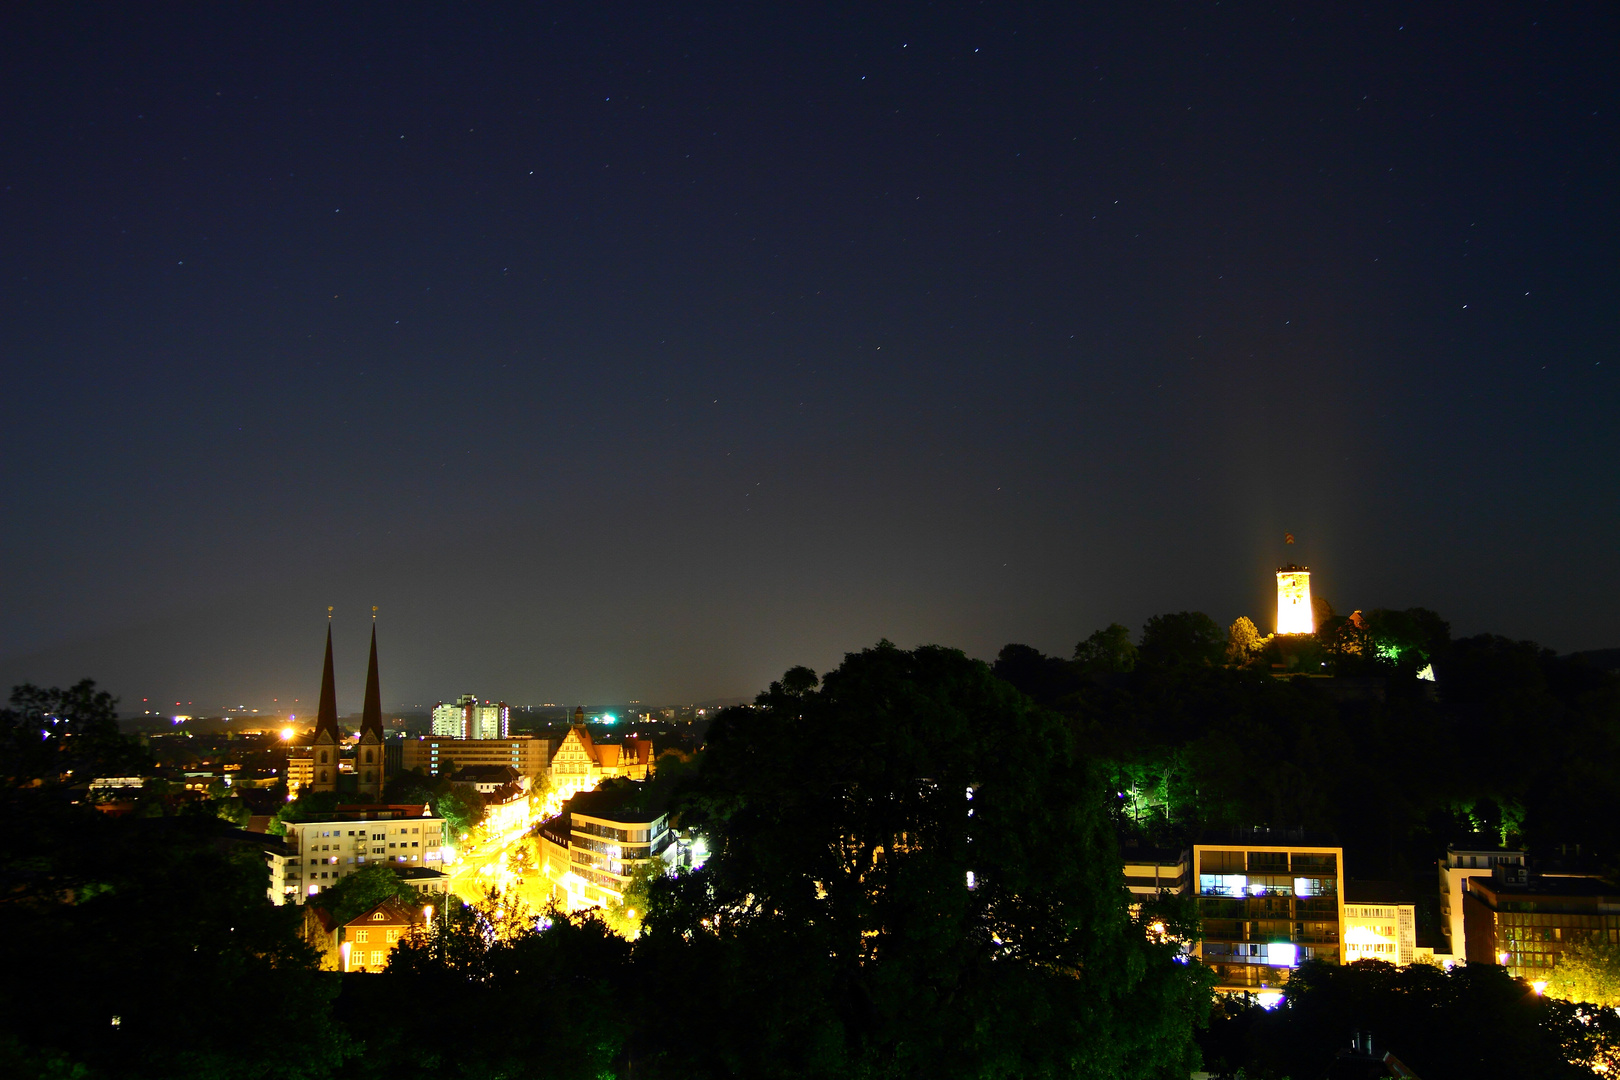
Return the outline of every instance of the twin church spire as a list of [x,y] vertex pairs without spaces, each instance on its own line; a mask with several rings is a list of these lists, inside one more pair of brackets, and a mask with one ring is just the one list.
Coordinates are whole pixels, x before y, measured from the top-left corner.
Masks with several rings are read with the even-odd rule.
[[[375,613],[374,609],[368,668],[358,742],[353,761],[353,771],[361,801],[381,802],[385,771]],[[340,769],[339,746],[343,740],[338,721],[330,609],[318,712],[313,741],[313,775],[311,789],[317,792],[337,792]]]

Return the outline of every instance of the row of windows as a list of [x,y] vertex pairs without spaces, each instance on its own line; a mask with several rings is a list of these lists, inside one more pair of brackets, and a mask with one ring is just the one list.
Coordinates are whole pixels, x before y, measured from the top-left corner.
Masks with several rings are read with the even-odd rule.
[[1323,921],[1305,921],[1291,922],[1272,920],[1253,922],[1233,920],[1204,920],[1204,933],[1207,941],[1284,941],[1320,943],[1338,943],[1339,933],[1337,923]]
[[1539,927],[1556,926],[1585,929],[1601,929],[1605,927],[1620,927],[1620,918],[1595,915],[1557,914],[1502,914],[1497,917],[1500,926],[1534,926]]
[[[322,838],[341,838],[345,836],[352,837],[367,838],[368,830],[363,828],[359,830],[323,830],[318,835]],[[423,826],[401,826],[390,830],[385,828],[383,832],[372,834],[372,839],[383,839],[387,832],[391,831],[397,834],[421,834]],[[429,826],[429,831],[433,831],[434,827]]]
[[1200,895],[1235,897],[1248,895],[1259,896],[1268,895],[1312,897],[1319,896],[1335,896],[1337,892],[1337,877],[1300,876],[1294,877],[1275,874],[1224,874],[1202,873],[1198,876]]
[[1201,874],[1234,874],[1257,873],[1261,874],[1337,875],[1337,856],[1333,853],[1316,853],[1206,850],[1199,854],[1199,870]]
[[589,834],[623,842],[644,843],[651,841],[653,830],[661,832],[664,821],[662,817],[654,822],[654,830],[645,829],[621,829],[580,820],[576,817],[571,820],[572,832]]

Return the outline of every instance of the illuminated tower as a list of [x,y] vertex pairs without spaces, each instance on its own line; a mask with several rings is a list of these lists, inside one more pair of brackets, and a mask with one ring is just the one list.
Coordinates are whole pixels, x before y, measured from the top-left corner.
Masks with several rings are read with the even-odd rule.
[[1310,574],[1307,567],[1289,564],[1277,570],[1277,612],[1276,633],[1280,635],[1306,635],[1315,633],[1314,620],[1310,588]]
[[375,614],[374,608],[370,654],[360,732],[354,767],[358,782],[358,793],[361,802],[381,802],[384,783],[384,757],[376,637]]
[[313,770],[312,790],[316,792],[336,792],[339,770],[339,751],[341,736],[338,726],[330,616],[329,607],[329,621],[318,713],[312,746]]

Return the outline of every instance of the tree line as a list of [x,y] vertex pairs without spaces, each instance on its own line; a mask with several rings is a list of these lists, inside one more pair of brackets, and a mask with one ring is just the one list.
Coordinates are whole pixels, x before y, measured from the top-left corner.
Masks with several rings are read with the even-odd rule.
[[[16,841],[0,861],[0,893],[21,951],[0,1000],[7,1069],[25,1076],[484,1077],[1184,1076],[1202,1060],[1257,1076],[1314,1075],[1358,1023],[1377,1023],[1388,1040],[1423,1030],[1490,1034],[1522,1075],[1585,1075],[1619,1044],[1609,1019],[1582,1016],[1491,969],[1386,973],[1378,964],[1305,968],[1277,1013],[1212,1010],[1207,972],[1182,957],[1179,943],[1198,934],[1193,910],[1168,900],[1133,915],[1122,886],[1120,834],[1171,840],[1226,822],[1303,824],[1346,832],[1347,864],[1417,865],[1436,836],[1466,823],[1612,852],[1609,821],[1581,821],[1560,768],[1605,769],[1617,746],[1614,678],[1521,642],[1413,636],[1422,656],[1318,642],[1290,667],[1198,616],[1162,615],[1137,636],[1110,626],[1063,659],[1010,645],[992,667],[948,648],[874,646],[822,676],[799,667],[712,724],[705,752],[680,781],[672,809],[680,828],[703,831],[712,853],[707,866],[646,882],[646,913],[632,942],[596,914],[528,913],[503,898],[448,909],[399,947],[382,975],[323,975],[295,933],[299,911],[267,903],[263,862],[253,842],[210,811],[110,819],[73,796],[75,778],[138,767],[139,749],[117,735],[111,700],[84,685],[65,691],[18,690],[0,733],[5,807]],[[1479,1074],[1464,1054],[1447,1057],[1413,1034],[1407,1063],[1428,1079]],[[1515,755],[1516,767],[1486,768],[1490,735],[1541,738]],[[1350,696],[1296,672],[1313,662],[1362,688]],[[1596,779],[1584,807],[1613,795],[1613,774]],[[1479,730],[1487,739],[1459,748],[1456,733]]]

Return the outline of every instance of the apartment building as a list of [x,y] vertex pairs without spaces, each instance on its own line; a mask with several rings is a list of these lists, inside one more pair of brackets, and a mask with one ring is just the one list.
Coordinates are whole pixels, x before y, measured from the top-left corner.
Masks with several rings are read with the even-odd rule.
[[1620,945],[1620,890],[1594,877],[1530,877],[1522,865],[1500,864],[1491,875],[1468,877],[1462,903],[1465,926],[1468,963],[1498,963],[1507,967],[1510,973],[1533,981],[1545,980],[1565,948],[1580,941],[1601,941]]
[[1349,963],[1369,959],[1405,966],[1414,962],[1418,955],[1416,944],[1416,905],[1397,882],[1346,880],[1344,884],[1344,923],[1343,930],[1344,962]]
[[463,694],[453,703],[437,703],[432,712],[432,736],[462,740],[500,740],[510,737],[510,710],[505,702],[480,702],[476,695]]
[[1314,842],[1297,831],[1255,829],[1193,845],[1192,874],[1205,936],[1193,952],[1217,973],[1217,991],[1256,993],[1281,990],[1293,968],[1302,960],[1316,958],[1342,962],[1343,895],[1340,886],[1344,853],[1341,846]]
[[446,765],[453,763],[455,768],[474,766],[508,766],[525,776],[535,776],[545,773],[550,763],[555,741],[526,735],[491,740],[463,739],[437,735],[404,739],[401,748],[401,767],[404,772],[420,768],[428,776],[440,776]]
[[1463,899],[1467,880],[1474,877],[1490,877],[1498,866],[1525,868],[1525,852],[1521,849],[1509,849],[1498,846],[1461,842],[1448,845],[1445,856],[1437,862],[1440,903],[1440,920],[1441,940],[1435,953],[1462,961],[1467,955]]
[[1132,912],[1140,911],[1143,902],[1155,899],[1162,893],[1184,895],[1190,887],[1191,852],[1186,849],[1141,847],[1128,845],[1122,850],[1125,885],[1131,896]]
[[672,864],[677,852],[674,833],[669,829],[667,813],[639,791],[592,792],[575,796],[562,814],[542,826],[540,841],[542,872],[553,884],[553,896],[570,910],[620,902],[636,868],[658,861]]
[[301,904],[346,877],[369,866],[388,865],[403,871],[415,868],[440,869],[444,856],[444,822],[425,805],[339,806],[330,820],[288,823],[284,838],[267,838],[264,848],[271,875],[270,899],[277,905]]

